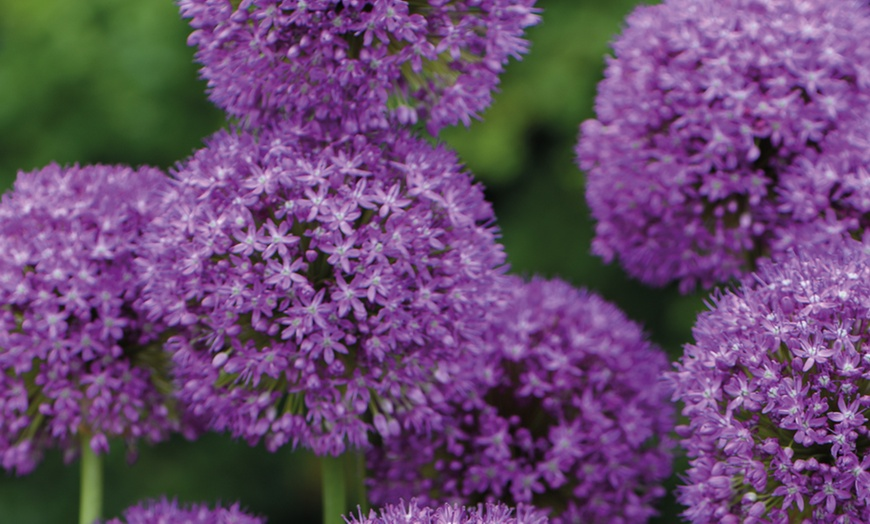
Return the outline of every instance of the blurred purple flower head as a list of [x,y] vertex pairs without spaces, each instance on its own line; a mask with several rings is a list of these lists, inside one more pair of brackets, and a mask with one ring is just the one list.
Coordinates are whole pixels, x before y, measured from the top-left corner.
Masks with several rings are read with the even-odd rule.
[[683,515],[693,523],[870,522],[870,443],[868,427],[870,360],[866,348],[870,334],[870,256],[866,247],[849,239],[808,247],[777,262],[762,261],[754,278],[747,278],[740,289],[712,296],[710,311],[700,314],[694,330],[695,343],[687,346],[675,372],[669,375],[675,385],[675,400],[683,401],[688,425],[677,428],[690,459],[690,468],[677,496],[688,508]]
[[105,524],[265,524],[265,519],[251,516],[242,511],[238,503],[234,504],[228,508],[218,506],[211,510],[207,505],[197,505],[179,506],[176,500],[169,501],[164,498],[157,500],[147,501],[126,509],[123,514],[123,520],[117,518],[109,520]]
[[[587,199],[598,224],[592,250],[608,261],[618,257],[627,271],[648,284],[659,285],[677,281],[684,292],[698,285],[706,287],[750,272],[758,258],[793,246],[807,223],[821,222],[826,228],[855,230],[854,216],[865,213],[868,205],[849,201],[851,190],[868,185],[867,122],[870,112],[870,10],[859,2],[815,0],[667,0],[661,5],[640,7],[627,18],[627,27],[613,45],[615,57],[610,59],[596,99],[597,119],[583,122],[577,152],[580,167],[588,172]],[[835,180],[848,179],[841,185],[830,178],[832,159],[845,154],[852,158],[850,171],[833,171]]]
[[434,421],[429,399],[432,380],[450,380],[437,365],[479,345],[483,316],[503,280],[505,257],[497,238],[491,207],[451,152],[399,132],[349,136],[339,132],[331,139],[324,130],[300,129],[288,124],[252,133],[219,132],[175,173],[177,192],[147,237],[145,304],[152,316],[184,329],[170,341],[180,396],[217,431],[227,430],[253,444],[264,438],[271,451],[289,442],[323,454],[340,454],[346,446],[363,447],[372,429],[385,436],[399,432],[398,415],[412,425],[428,425]]
[[647,341],[641,329],[614,306],[587,291],[579,290],[562,281],[536,279],[527,284],[516,278],[510,301],[490,319],[488,334],[491,352],[455,363],[473,376],[441,386],[446,402],[443,407],[444,431],[407,433],[385,439],[383,446],[369,450],[370,496],[374,503],[392,502],[425,493],[424,501],[504,501],[552,510],[553,523],[641,523],[654,514],[653,503],[665,493],[661,483],[670,473],[670,439],[674,411],[660,376],[668,366],[664,353]]
[[211,99],[220,107],[249,124],[258,125],[278,114],[298,114],[341,121],[348,132],[387,127],[389,120],[402,124],[425,122],[431,132],[460,121],[466,125],[489,105],[503,67],[511,56],[517,58],[527,51],[528,43],[522,38],[525,28],[538,22],[533,0],[263,0],[180,0],[181,15],[189,19],[193,30],[188,42],[197,48],[196,58],[203,66],[201,74],[208,82]]
[[402,502],[387,505],[378,512],[371,510],[367,516],[363,516],[361,510],[357,516],[352,514],[345,520],[350,524],[512,524],[548,524],[548,520],[545,514],[528,506],[519,506],[516,511],[501,503],[491,503],[481,504],[476,507],[466,507],[455,504],[445,504],[441,506],[421,506],[416,499],[411,499],[408,503]]
[[161,441],[178,426],[172,413],[166,366],[168,359],[158,343],[159,327],[138,314],[135,306],[139,291],[133,260],[141,232],[152,219],[162,191],[168,188],[167,177],[157,169],[102,165],[61,167],[55,164],[33,172],[19,173],[13,189],[0,200],[0,351],[0,451],[3,468],[25,474],[35,468],[46,448],[60,448],[70,460],[78,453],[80,439],[87,439],[96,453],[108,452],[108,438],[124,438],[133,449],[138,440]]

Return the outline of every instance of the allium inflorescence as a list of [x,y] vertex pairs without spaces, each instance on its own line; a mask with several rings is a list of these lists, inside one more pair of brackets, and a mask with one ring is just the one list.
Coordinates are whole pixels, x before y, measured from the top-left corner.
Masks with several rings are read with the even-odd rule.
[[[758,257],[785,250],[800,238],[804,224],[819,221],[835,229],[866,228],[866,222],[853,219],[867,212],[867,203],[849,202],[851,193],[870,183],[866,167],[867,131],[853,128],[870,118],[870,16],[867,6],[853,1],[799,0],[666,0],[663,5],[639,7],[627,20],[627,27],[613,45],[615,57],[610,59],[596,99],[597,120],[583,122],[577,150],[580,167],[588,172],[587,198],[598,227],[592,250],[609,261],[617,256],[627,271],[649,284],[661,285],[677,280],[685,292],[699,284],[705,287],[750,272]],[[827,152],[862,157],[846,172],[837,172],[836,180],[850,179],[841,185],[827,176],[831,162],[818,159]]]
[[342,121],[348,131],[387,127],[389,119],[394,124],[413,124],[420,118],[432,132],[460,121],[466,124],[489,105],[503,68],[510,57],[519,57],[529,45],[522,37],[525,28],[538,22],[532,0],[277,0],[179,0],[181,11],[194,29],[188,42],[197,48],[196,58],[203,66],[201,73],[208,82],[211,99],[230,114],[256,125],[282,114],[301,114]]
[[184,329],[171,340],[179,395],[217,431],[227,430],[253,444],[263,438],[272,450],[289,442],[321,453],[338,454],[347,446],[363,446],[371,429],[388,436],[399,431],[398,416],[413,426],[436,424],[428,404],[430,383],[450,377],[437,368],[439,361],[453,359],[459,350],[473,351],[479,339],[483,314],[503,280],[504,253],[496,238],[491,207],[451,152],[400,133],[327,137],[326,131],[285,125],[255,135],[247,132],[219,132],[175,173],[178,192],[149,236],[150,253],[146,268],[145,303],[153,316]]
[[234,504],[228,508],[218,506],[212,509],[205,505],[196,505],[179,506],[175,500],[170,501],[162,499],[144,502],[124,510],[123,520],[117,518],[109,520],[105,524],[265,524],[265,519],[252,516],[242,511],[238,503]]
[[747,279],[738,290],[714,295],[709,311],[701,314],[694,329],[695,344],[687,345],[677,371],[671,375],[676,388],[675,399],[685,402],[684,414],[690,422],[678,429],[691,461],[685,484],[679,491],[679,500],[689,508],[683,514],[693,523],[782,522],[870,522],[870,435],[866,413],[870,400],[870,354],[866,351],[870,333],[870,258],[865,247],[851,239],[808,248],[777,263],[762,261],[754,279]]
[[139,289],[133,261],[139,235],[152,218],[162,191],[168,187],[167,177],[157,169],[110,166],[61,167],[54,164],[33,172],[19,173],[13,189],[0,202],[0,334],[0,451],[3,467],[23,474],[32,471],[47,448],[61,448],[69,459],[74,458],[83,439],[99,454],[108,451],[108,438],[123,437],[132,447],[140,438],[152,442],[164,439],[178,426],[171,413],[165,365],[168,360],[155,339],[159,331],[134,309]]
[[377,504],[416,496],[435,501],[501,500],[553,508],[552,522],[617,523],[644,523],[654,512],[651,504],[665,493],[660,483],[670,474],[670,442],[667,436],[672,427],[673,411],[659,377],[668,364],[664,353],[647,341],[640,328],[615,307],[593,294],[573,288],[563,281],[536,279],[527,284],[516,278],[508,305],[492,316],[488,330],[489,352],[456,363],[473,374],[465,379],[473,386],[457,387],[465,382],[444,385],[444,431],[430,434],[409,432],[385,440],[383,446],[369,451],[370,496]]
[[439,506],[432,506],[422,505],[415,499],[411,499],[408,503],[402,502],[395,504],[389,504],[377,511],[371,510],[367,516],[363,516],[361,511],[356,515],[351,514],[350,518],[346,518],[348,524],[506,524],[547,524],[549,521],[544,513],[527,506],[519,506],[516,511],[501,503],[492,503],[482,504],[475,507],[466,507],[455,504],[446,504]]

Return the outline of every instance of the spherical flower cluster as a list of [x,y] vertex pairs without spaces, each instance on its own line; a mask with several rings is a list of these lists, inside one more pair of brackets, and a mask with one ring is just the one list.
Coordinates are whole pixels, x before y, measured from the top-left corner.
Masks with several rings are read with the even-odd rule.
[[861,122],[832,132],[827,147],[812,159],[804,158],[797,165],[801,175],[782,179],[780,183],[779,212],[788,214],[792,223],[789,228],[780,228],[776,238],[770,239],[770,253],[784,253],[796,246],[826,242],[833,236],[866,236],[870,231],[870,157],[870,117]]
[[129,508],[125,510],[123,520],[117,518],[109,520],[106,524],[259,524],[265,524],[265,520],[261,518],[252,516],[243,512],[237,503],[228,508],[216,507],[212,510],[205,505],[192,505],[179,507],[177,501],[160,500],[148,501]]
[[777,263],[762,261],[754,280],[747,279],[739,290],[713,296],[710,311],[701,314],[694,329],[695,343],[689,345],[671,377],[675,385],[675,398],[684,402],[688,425],[678,428],[691,461],[685,485],[677,496],[688,508],[683,515],[694,523],[870,522],[870,430],[866,414],[870,401],[870,355],[867,350],[870,333],[870,255],[862,245],[850,239],[808,248]]
[[3,468],[27,474],[37,465],[45,448],[61,448],[69,460],[76,455],[84,438],[97,453],[107,452],[109,438],[122,437],[132,446],[139,440],[160,441],[178,426],[171,413],[165,365],[168,360],[155,339],[160,332],[133,308],[139,292],[133,259],[141,231],[150,222],[168,178],[157,169],[114,166],[61,167],[54,164],[33,172],[19,173],[13,189],[0,202],[0,334],[0,452]]
[[447,504],[437,507],[419,506],[417,499],[412,499],[407,503],[401,502],[395,505],[387,505],[378,513],[371,509],[368,516],[363,516],[361,512],[357,515],[352,514],[345,520],[350,524],[440,524],[444,523],[457,524],[548,524],[548,519],[544,513],[527,506],[519,506],[515,514],[512,509],[501,503],[489,503],[472,508]]
[[188,42],[197,48],[197,60],[204,65],[200,73],[208,82],[211,99],[229,113],[255,125],[279,114],[299,114],[342,121],[349,131],[386,127],[389,119],[405,125],[422,119],[433,133],[444,126],[469,121],[491,103],[491,94],[508,59],[525,53],[529,45],[522,37],[525,28],[539,21],[532,0],[210,0],[180,0],[180,9],[194,29]]
[[271,451],[291,441],[320,453],[340,454],[346,445],[363,446],[371,429],[387,436],[400,430],[397,418],[402,413],[408,424],[426,425],[433,421],[428,390],[433,380],[450,380],[436,364],[454,358],[460,347],[471,351],[478,344],[483,314],[503,281],[504,252],[496,242],[492,211],[481,190],[457,164],[454,154],[401,133],[326,137],[327,131],[285,125],[256,134],[219,132],[175,173],[178,191],[147,238],[145,305],[154,317],[186,329],[170,340],[180,396],[217,431],[227,430],[253,444],[264,438]]
[[574,288],[562,281],[534,279],[527,285],[517,278],[508,305],[492,317],[488,332],[491,351],[475,359],[469,356],[456,364],[474,373],[466,381],[474,385],[462,389],[460,381],[444,386],[444,432],[406,433],[385,440],[382,446],[369,450],[370,496],[375,503],[391,502],[420,493],[429,494],[434,501],[503,500],[553,509],[552,522],[639,523],[653,515],[652,503],[665,493],[660,484],[670,473],[670,442],[667,436],[672,427],[673,411],[660,376],[667,367],[666,355],[646,340],[639,326],[598,296]]
[[[870,117],[870,10],[859,2],[815,0],[667,0],[661,5],[640,7],[628,17],[626,29],[613,45],[615,57],[610,59],[596,99],[597,119],[583,122],[577,150],[579,164],[588,174],[587,199],[598,224],[592,250],[609,261],[618,256],[627,271],[647,283],[659,286],[677,280],[685,292],[699,284],[707,287],[751,271],[757,259],[793,244],[795,228],[810,220],[849,221],[843,188],[831,192],[808,179],[822,175],[805,171],[808,164],[817,164],[820,152],[850,150],[867,158],[867,148],[854,144],[852,128]],[[789,190],[796,185],[810,192],[795,202]],[[853,172],[861,186],[870,183],[866,171]]]

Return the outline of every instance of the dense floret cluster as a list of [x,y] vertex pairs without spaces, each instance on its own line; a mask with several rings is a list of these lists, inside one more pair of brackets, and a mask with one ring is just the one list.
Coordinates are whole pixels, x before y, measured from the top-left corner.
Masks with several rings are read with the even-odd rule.
[[106,524],[264,524],[265,520],[261,518],[252,516],[242,511],[237,503],[228,508],[224,508],[219,506],[212,509],[205,505],[197,505],[179,506],[177,502],[162,499],[153,501],[148,501],[124,510],[123,520],[117,518],[109,520]]
[[437,364],[479,344],[481,319],[503,280],[504,253],[496,240],[492,209],[450,152],[402,133],[327,137],[324,132],[287,125],[257,134],[219,132],[175,173],[178,191],[147,238],[150,248],[146,268],[145,303],[152,315],[184,330],[168,342],[173,351],[179,395],[217,431],[227,430],[253,444],[263,438],[271,451],[289,442],[323,453],[340,454],[347,444],[362,447],[373,429],[386,436],[399,431],[398,416],[414,426],[436,423],[428,406],[432,380],[450,380]]
[[665,493],[661,483],[670,473],[670,442],[667,436],[673,424],[673,410],[660,375],[667,367],[666,355],[647,341],[640,328],[615,307],[595,295],[574,288],[562,281],[536,279],[527,284],[516,278],[509,302],[491,320],[488,329],[490,351],[475,359],[470,356],[456,364],[469,371],[469,387],[458,388],[459,381],[444,387],[444,431],[430,434],[405,433],[385,440],[383,446],[369,451],[370,495],[375,503],[392,502],[418,494],[428,494],[427,501],[504,501],[553,508],[552,522],[617,523],[642,523],[655,513],[651,504]]
[[196,58],[203,66],[201,73],[208,82],[211,99],[230,114],[256,126],[278,114],[300,114],[341,121],[349,132],[386,127],[389,121],[403,125],[423,121],[432,132],[461,121],[466,124],[491,103],[491,94],[508,59],[525,53],[529,45],[522,37],[525,28],[539,21],[532,0],[222,0],[180,0],[180,9],[194,29],[188,42],[197,48]]
[[836,176],[850,178],[846,185],[835,184],[820,165],[822,153],[868,156],[866,131],[852,128],[870,118],[870,13],[860,2],[815,0],[668,0],[662,5],[640,7],[628,17],[625,31],[614,43],[615,58],[610,59],[596,99],[597,119],[583,122],[577,150],[580,167],[588,172],[587,199],[598,224],[592,250],[609,261],[617,256],[628,272],[653,286],[678,281],[685,292],[699,284],[705,287],[750,272],[758,258],[793,246],[804,223],[821,221],[840,229],[856,229],[853,217],[867,212],[865,198],[853,209],[849,191],[870,185],[865,161]]
[[870,435],[866,413],[870,400],[870,357],[867,352],[870,330],[870,256],[862,244],[849,240],[807,249],[778,263],[762,262],[754,279],[748,279],[738,291],[714,295],[710,311],[701,314],[694,329],[695,343],[688,345],[675,373],[676,399],[684,401],[688,425],[678,428],[691,461],[686,481],[678,497],[688,508],[683,515],[693,523],[870,522]]
[[38,171],[18,174],[13,190],[4,195],[0,204],[0,337],[0,449],[3,467],[21,474],[33,470],[47,448],[62,449],[69,460],[76,455],[83,439],[98,453],[108,452],[108,439],[122,437],[132,446],[139,440],[160,441],[178,426],[171,413],[165,366],[167,360],[155,338],[160,332],[133,308],[139,292],[133,259],[140,233],[152,219],[162,190],[168,187],[166,175],[155,169],[114,166],[63,167],[50,165]]
[[437,507],[419,506],[417,499],[412,499],[407,504],[403,502],[393,505],[387,505],[378,512],[371,510],[367,516],[363,516],[361,512],[346,519],[349,524],[440,524],[444,523],[457,524],[545,524],[549,522],[545,514],[527,506],[519,506],[516,512],[502,503],[489,503],[468,508],[463,506],[446,504]]
[[870,149],[870,117],[862,122],[832,132],[824,150],[811,159],[803,158],[796,166],[802,176],[787,177],[780,181],[779,211],[787,214],[792,222],[789,226],[780,228],[776,237],[771,239],[769,251],[773,253],[783,253],[797,246],[829,242],[831,238],[849,235],[855,237],[866,236],[870,231]]

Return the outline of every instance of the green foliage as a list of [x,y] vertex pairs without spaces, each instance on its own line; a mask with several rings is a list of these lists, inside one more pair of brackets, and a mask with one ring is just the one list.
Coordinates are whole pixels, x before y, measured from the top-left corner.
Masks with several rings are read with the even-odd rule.
[[8,187],[18,169],[31,170],[49,163],[121,163],[169,166],[198,146],[202,137],[218,127],[224,117],[204,100],[204,83],[197,81],[191,51],[185,44],[188,29],[172,2],[165,0],[89,0],[85,2],[0,0],[0,175],[0,189]]
[[532,176],[527,169],[534,168],[537,140],[543,137],[557,143],[574,165],[572,151],[580,122],[593,116],[593,99],[597,84],[601,77],[605,56],[610,52],[609,43],[621,27],[623,18],[639,2],[635,0],[591,1],[541,0],[536,4],[543,9],[543,22],[527,31],[532,44],[530,52],[520,62],[512,61],[502,79],[501,91],[496,97],[496,103],[468,129],[460,127],[444,130],[442,137],[455,148],[474,173],[489,186],[505,184],[524,176]]

